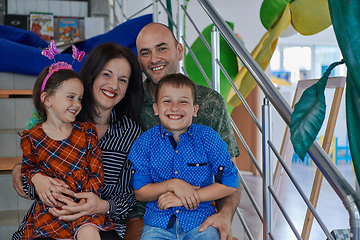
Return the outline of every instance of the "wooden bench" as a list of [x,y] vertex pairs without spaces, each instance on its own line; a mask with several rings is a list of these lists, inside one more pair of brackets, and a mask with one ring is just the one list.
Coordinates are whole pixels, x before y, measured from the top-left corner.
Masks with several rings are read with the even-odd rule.
[[8,89],[0,89],[0,98],[20,97],[31,97],[32,95],[32,90],[26,90]]
[[[27,90],[9,89],[0,89],[0,98],[10,98],[25,97],[30,98],[32,95],[32,90]],[[22,157],[0,157],[0,171],[11,171],[15,165],[22,162]]]
[[15,165],[22,162],[22,157],[0,157],[0,171],[7,171],[12,170]]

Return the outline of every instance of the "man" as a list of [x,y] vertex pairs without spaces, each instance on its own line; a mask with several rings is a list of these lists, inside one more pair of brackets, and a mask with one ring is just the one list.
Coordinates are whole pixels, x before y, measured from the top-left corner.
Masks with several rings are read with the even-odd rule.
[[[183,57],[183,47],[175,38],[171,30],[165,25],[158,23],[150,23],[143,28],[138,35],[136,42],[139,62],[143,71],[147,77],[144,83],[145,97],[143,105],[140,112],[144,130],[147,130],[156,125],[160,124],[159,117],[154,115],[153,106],[157,85],[161,78],[168,74],[179,72],[179,62]],[[233,132],[228,112],[223,98],[215,91],[197,84],[196,88],[197,94],[197,101],[200,107],[197,116],[193,120],[194,123],[210,126],[219,133],[221,137],[228,145],[228,150],[235,164],[235,157],[239,156],[239,152]],[[234,194],[222,199],[216,201],[218,213],[209,217],[201,226],[200,231],[204,230],[211,225],[220,230],[221,240],[232,239],[231,228],[232,218],[240,199],[240,186]],[[130,214],[125,239],[140,239],[142,224],[142,217],[145,212],[145,204],[139,202]],[[136,238],[134,234],[140,235]]]

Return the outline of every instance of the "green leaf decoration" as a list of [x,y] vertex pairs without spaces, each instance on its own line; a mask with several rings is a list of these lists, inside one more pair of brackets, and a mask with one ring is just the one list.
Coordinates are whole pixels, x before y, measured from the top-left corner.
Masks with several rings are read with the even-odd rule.
[[333,26],[337,41],[343,56],[347,68],[346,89],[345,100],[346,98],[346,111],[347,129],[349,140],[350,149],[352,161],[358,182],[360,185],[360,130],[359,126],[360,118],[360,57],[359,53],[360,51],[360,30],[360,20],[359,16],[360,8],[360,0],[329,0],[329,8]]
[[[220,61],[226,70],[232,80],[235,79],[236,75],[238,72],[238,66],[237,62],[236,55],[225,40],[220,33]],[[194,53],[197,59],[204,70],[207,76],[211,82],[211,77],[212,73],[211,68],[211,55],[199,36],[196,41],[192,44],[191,49]],[[197,66],[190,53],[185,56],[185,68],[188,75],[195,83],[208,87],[209,87],[205,79],[200,71]],[[221,71],[220,78],[220,93],[225,100],[228,94],[231,87],[228,81],[223,73]],[[213,23],[203,30],[202,34],[210,46],[211,44],[211,34]],[[229,105],[226,103],[228,111],[230,115],[234,107]],[[232,30],[234,28],[234,24],[227,22],[227,23]]]
[[291,125],[290,127],[291,139],[294,149],[294,150],[301,160],[303,160],[307,152],[314,141],[320,130],[324,120],[326,108],[324,91],[327,83],[328,78],[332,69],[338,65],[343,63],[343,61],[339,61],[331,64],[317,83],[314,84],[305,90],[300,99],[294,106],[294,110],[291,116]]

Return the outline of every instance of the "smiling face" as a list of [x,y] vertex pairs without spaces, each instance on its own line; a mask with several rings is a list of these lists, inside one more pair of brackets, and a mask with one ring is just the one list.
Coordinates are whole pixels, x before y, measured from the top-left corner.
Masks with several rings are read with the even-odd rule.
[[174,135],[179,136],[187,131],[192,122],[192,117],[197,115],[197,113],[199,106],[194,104],[193,97],[191,90],[188,86],[183,86],[179,88],[174,87],[170,84],[164,84],[158,91],[158,97],[157,102],[153,106],[155,114],[159,116],[161,123],[166,130],[173,133]]
[[142,70],[152,83],[158,84],[159,80],[166,75],[179,72],[179,61],[182,59],[183,49],[182,45],[175,40],[170,29],[163,25],[158,23],[150,23],[141,30],[137,38],[136,43],[138,53],[138,57]]
[[75,121],[75,118],[80,111],[82,107],[81,102],[83,94],[83,85],[79,79],[75,78],[71,78],[61,83],[59,87],[55,91],[52,95],[46,97],[47,93],[43,92],[41,96],[44,104],[48,107],[46,111],[47,115],[47,119],[56,122],[70,123]]
[[105,111],[111,111],[113,107],[123,99],[125,95],[129,82],[131,70],[129,62],[123,58],[116,58],[107,62],[107,63],[96,78],[93,85],[93,92],[96,105],[100,112]]

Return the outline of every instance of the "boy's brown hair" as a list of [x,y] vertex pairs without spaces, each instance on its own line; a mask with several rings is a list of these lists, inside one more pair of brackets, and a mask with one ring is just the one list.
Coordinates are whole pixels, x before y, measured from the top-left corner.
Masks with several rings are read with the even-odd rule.
[[197,99],[195,83],[188,77],[180,73],[176,73],[174,74],[170,74],[165,76],[159,81],[155,94],[155,102],[158,103],[158,94],[162,86],[168,84],[176,88],[180,88],[184,86],[189,87],[191,91],[193,99],[193,105],[196,105],[196,97]]

